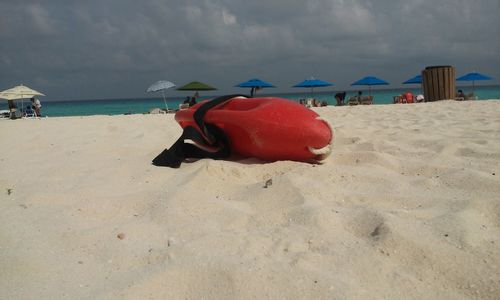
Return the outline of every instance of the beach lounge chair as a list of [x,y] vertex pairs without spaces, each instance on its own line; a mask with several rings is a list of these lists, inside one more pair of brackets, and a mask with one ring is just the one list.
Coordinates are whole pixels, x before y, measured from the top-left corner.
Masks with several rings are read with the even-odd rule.
[[182,103],[180,104],[179,105],[179,110],[186,109],[190,108],[189,107],[189,103]]
[[306,103],[306,107],[310,108],[312,107],[316,107],[320,106],[318,101],[314,98],[307,98]]
[[477,96],[474,95],[474,93],[470,93],[466,95],[465,100],[477,100]]
[[27,107],[26,108],[23,113],[23,117],[28,118],[36,118],[37,116],[35,111],[29,106]]
[[0,110],[0,118],[9,118],[10,114],[10,111],[8,110]]
[[359,103],[365,105],[371,105],[373,102],[373,98],[375,97],[371,96],[364,96],[360,99]]
[[350,97],[347,101],[347,104],[352,106],[353,105],[358,105],[359,103],[358,98],[354,96]]

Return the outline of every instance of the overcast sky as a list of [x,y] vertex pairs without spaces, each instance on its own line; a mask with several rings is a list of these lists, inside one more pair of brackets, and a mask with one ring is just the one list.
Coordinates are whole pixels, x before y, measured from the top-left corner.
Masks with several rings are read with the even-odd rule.
[[[401,82],[417,74],[428,65],[454,65],[458,75],[476,71],[495,77],[488,84],[500,84],[500,0],[365,0],[270,0],[262,1],[240,0],[204,0],[200,1],[180,0],[48,0],[42,1],[0,0],[0,91],[22,83],[45,93],[48,100],[149,97],[143,91],[152,83],[161,79],[169,80],[179,85],[195,80],[208,83],[219,88],[217,94],[242,92],[235,84],[257,76],[278,86],[273,92],[296,91],[289,87],[310,76],[333,82],[336,89],[350,89],[349,84],[366,75],[374,75],[391,82],[391,87],[399,87]],[[183,95],[179,92],[171,90],[168,95]]]

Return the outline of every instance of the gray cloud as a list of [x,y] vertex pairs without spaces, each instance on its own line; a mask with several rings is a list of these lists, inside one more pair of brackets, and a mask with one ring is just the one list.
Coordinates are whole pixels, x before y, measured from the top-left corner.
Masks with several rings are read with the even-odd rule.
[[218,87],[222,93],[239,91],[232,87],[238,82],[257,76],[274,83],[278,88],[276,92],[289,91],[291,85],[311,75],[334,82],[339,89],[348,88],[350,83],[364,75],[373,74],[388,80],[398,87],[400,82],[414,75],[427,65],[450,64],[455,66],[459,74],[476,70],[497,78],[493,83],[499,83],[500,73],[500,2],[496,0],[444,0],[438,1],[422,0],[380,1],[342,0],[271,0],[267,1],[209,0],[198,1],[158,0],[133,1],[129,0],[85,1],[0,1],[0,90],[22,83],[45,92],[49,99],[73,99],[127,97],[143,97],[145,88],[156,80],[165,79],[181,84],[194,80],[204,81]]

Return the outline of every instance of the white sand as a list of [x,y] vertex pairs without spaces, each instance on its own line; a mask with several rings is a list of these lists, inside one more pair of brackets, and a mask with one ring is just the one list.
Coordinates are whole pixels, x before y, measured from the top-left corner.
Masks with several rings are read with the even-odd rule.
[[[150,164],[152,158],[175,141],[182,132],[170,115],[144,115],[49,118],[38,120],[0,120],[0,299],[328,299],[500,299],[500,100],[459,102],[449,101],[411,105],[388,105],[316,109],[333,125],[335,132],[334,152],[321,166],[292,162],[258,163],[254,160],[236,162],[204,160],[183,164],[180,169],[155,167]],[[262,188],[269,178],[273,184],[268,188]]]

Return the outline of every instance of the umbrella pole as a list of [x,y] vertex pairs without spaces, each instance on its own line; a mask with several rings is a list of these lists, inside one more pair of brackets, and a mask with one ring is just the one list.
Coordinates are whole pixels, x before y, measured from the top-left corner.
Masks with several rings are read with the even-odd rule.
[[369,96],[371,96],[371,85],[369,85]]
[[166,100],[165,94],[165,90],[162,90],[163,99],[164,101],[167,112],[168,112],[168,106]]

